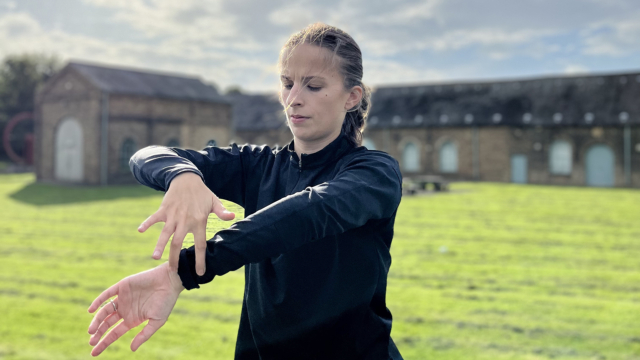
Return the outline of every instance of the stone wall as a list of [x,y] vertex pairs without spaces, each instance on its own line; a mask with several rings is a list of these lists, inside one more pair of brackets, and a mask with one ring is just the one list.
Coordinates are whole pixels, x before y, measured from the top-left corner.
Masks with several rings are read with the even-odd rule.
[[73,118],[78,120],[81,126],[83,135],[83,171],[86,184],[99,184],[100,124],[100,111],[101,105],[100,92],[96,90],[74,71],[67,71],[62,73],[37,96],[35,116],[35,140],[34,157],[37,180],[43,182],[55,182],[55,138],[58,127],[62,121],[68,118]]

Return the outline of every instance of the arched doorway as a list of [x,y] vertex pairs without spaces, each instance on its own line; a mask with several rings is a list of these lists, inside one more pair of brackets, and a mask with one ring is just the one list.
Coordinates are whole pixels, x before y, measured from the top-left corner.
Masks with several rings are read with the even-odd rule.
[[363,138],[362,145],[363,146],[367,148],[369,150],[376,150],[376,148],[374,142],[369,138]]
[[57,128],[55,139],[55,153],[54,172],[56,180],[80,182],[84,180],[83,175],[83,137],[82,128],[79,122],[75,119],[68,118],[62,121]]
[[458,170],[458,154],[456,145],[452,141],[447,141],[441,146],[439,154],[440,171],[443,173],[456,173]]
[[603,144],[599,144],[591,147],[586,154],[586,183],[588,186],[609,187],[614,186],[615,180],[615,173],[614,175],[615,166],[614,153],[609,147]]
[[125,172],[129,172],[130,168],[129,166],[129,162],[131,158],[135,153],[138,150],[136,142],[131,138],[126,138],[122,143],[120,153],[120,157],[119,161],[120,165],[120,171]]
[[402,160],[403,170],[410,172],[415,172],[419,171],[420,165],[420,160],[418,148],[413,142],[408,142],[404,147],[402,154]]
[[528,182],[528,165],[527,156],[522,154],[515,154],[511,156],[511,181],[514,183],[519,183],[524,184]]

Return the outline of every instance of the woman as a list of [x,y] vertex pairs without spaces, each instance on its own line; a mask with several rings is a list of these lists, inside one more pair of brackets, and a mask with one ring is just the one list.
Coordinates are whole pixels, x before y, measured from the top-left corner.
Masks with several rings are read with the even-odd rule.
[[[194,288],[230,271],[245,266],[245,290],[236,347],[235,359],[402,359],[390,336],[391,316],[385,302],[387,276],[391,260],[389,252],[396,212],[401,199],[401,176],[397,162],[385,153],[360,147],[361,134],[369,108],[370,92],[362,83],[363,70],[360,48],[350,36],[337,28],[317,23],[292,36],[282,49],[279,62],[282,86],[280,96],[294,139],[283,149],[234,144],[226,148],[208,147],[201,151],[151,146],[138,151],[130,161],[133,174],[140,183],[166,193],[159,210],[140,226],[139,231],[145,231],[152,223],[166,222],[153,255],[158,260],[171,234],[170,261],[151,270],[125,278],[101,294],[88,309],[91,313],[112,296],[118,296],[99,310],[89,328],[93,355],[97,355],[124,333],[148,319],[148,323],[130,344],[133,352],[165,323],[181,291]],[[217,196],[241,205],[245,210],[245,218],[205,242],[206,217],[212,212],[222,219],[229,220],[235,216],[224,209]],[[181,250],[183,239],[188,232],[194,233],[195,246]],[[120,320],[124,319],[101,340],[101,335]]]

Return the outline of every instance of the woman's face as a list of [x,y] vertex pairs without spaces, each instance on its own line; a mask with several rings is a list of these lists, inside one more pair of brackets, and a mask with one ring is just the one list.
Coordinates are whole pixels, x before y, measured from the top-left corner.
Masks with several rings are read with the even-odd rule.
[[293,51],[288,50],[283,56],[290,56],[281,73],[281,96],[286,113],[289,126],[297,143],[304,143],[311,146],[321,144],[326,145],[339,135],[346,112],[359,102],[362,92],[361,88],[356,86],[349,92],[344,89],[343,77],[334,66],[327,65],[330,60],[331,51],[317,46],[304,43],[297,46]]

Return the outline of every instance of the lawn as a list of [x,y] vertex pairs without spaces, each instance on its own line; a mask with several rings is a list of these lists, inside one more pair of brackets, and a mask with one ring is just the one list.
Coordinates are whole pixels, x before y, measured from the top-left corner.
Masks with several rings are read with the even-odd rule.
[[[640,359],[640,191],[632,190],[456,183],[448,193],[404,197],[397,216],[388,289],[388,306],[395,317],[392,335],[405,359]],[[71,187],[36,184],[32,174],[0,175],[0,355],[0,359],[88,359],[90,350],[86,330],[92,317],[85,309],[100,292],[123,277],[156,266],[150,255],[163,225],[157,224],[143,234],[137,232],[137,226],[159,207],[163,193],[139,186]],[[167,324],[133,355],[128,348],[134,332],[126,335],[100,357],[106,359],[232,359],[243,291],[244,272],[240,270],[218,278],[198,290],[183,293]],[[208,236],[230,223],[216,222],[208,232]]]

